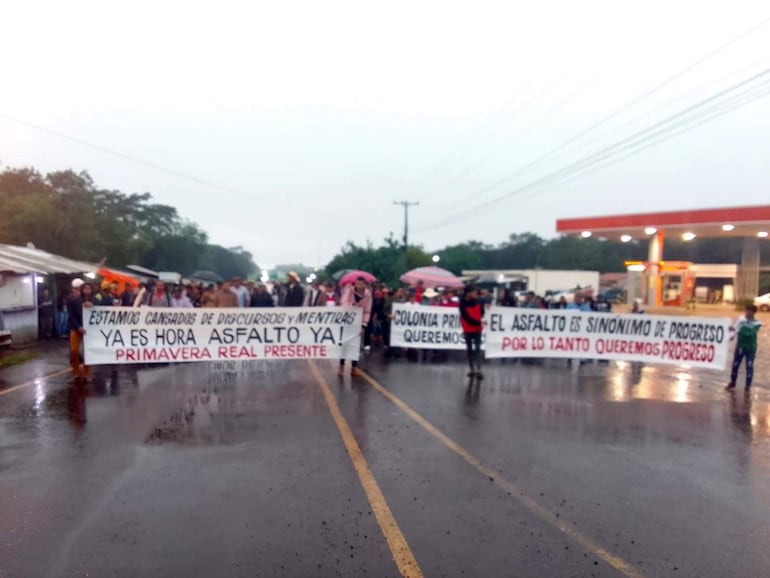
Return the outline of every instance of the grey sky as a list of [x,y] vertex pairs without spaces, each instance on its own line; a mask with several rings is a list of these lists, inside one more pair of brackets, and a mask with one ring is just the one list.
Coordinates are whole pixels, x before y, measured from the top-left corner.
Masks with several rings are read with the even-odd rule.
[[453,214],[534,181],[770,66],[770,26],[766,26],[625,112],[556,157],[481,195],[477,192],[537,158],[770,15],[767,2],[486,2],[270,2],[138,2],[123,6],[101,2],[15,2],[3,8],[3,87],[0,91],[0,113],[227,187],[230,191],[203,186],[26,128],[0,117],[0,162],[5,166],[32,165],[44,171],[67,168],[87,169],[100,185],[128,192],[149,191],[207,230],[213,242],[247,247],[261,266],[287,261],[323,265],[346,240],[378,242],[392,230],[400,238],[403,214],[392,200],[420,200],[421,206],[412,210],[413,241],[432,249],[473,238],[497,244],[513,232],[533,231],[551,236],[556,218],[622,212],[766,203],[770,178],[767,160],[770,141],[770,96],[624,161],[555,188],[527,191],[445,227],[429,228]]

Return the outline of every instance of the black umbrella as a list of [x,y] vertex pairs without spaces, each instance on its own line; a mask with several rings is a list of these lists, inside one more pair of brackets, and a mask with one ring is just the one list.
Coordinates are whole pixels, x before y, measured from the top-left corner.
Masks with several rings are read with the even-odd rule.
[[188,276],[191,279],[211,283],[219,283],[223,281],[223,278],[218,274],[213,271],[197,271]]

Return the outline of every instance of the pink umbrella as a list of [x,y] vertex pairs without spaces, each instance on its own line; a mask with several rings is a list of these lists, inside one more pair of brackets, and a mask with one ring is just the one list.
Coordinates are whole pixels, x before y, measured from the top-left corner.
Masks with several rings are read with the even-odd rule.
[[408,272],[401,276],[401,281],[410,285],[415,285],[421,280],[426,287],[461,288],[464,286],[463,281],[445,269],[433,266],[419,267]]
[[354,270],[349,272],[342,277],[339,283],[342,286],[355,284],[355,283],[359,278],[363,278],[366,283],[374,283],[377,281],[376,277],[371,274],[367,272],[358,270]]

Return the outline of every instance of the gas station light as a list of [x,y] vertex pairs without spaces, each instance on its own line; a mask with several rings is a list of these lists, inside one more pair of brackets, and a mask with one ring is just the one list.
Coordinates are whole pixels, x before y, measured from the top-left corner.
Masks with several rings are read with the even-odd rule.
[[686,232],[682,235],[682,239],[685,241],[691,241],[695,239],[697,235],[691,232]]
[[757,236],[760,238],[767,238],[768,236],[768,232],[764,231],[761,231],[757,233]]
[[735,226],[731,224],[725,224],[723,225],[722,226],[722,230],[726,232],[729,232],[734,230],[735,228]]
[[620,237],[621,242],[626,243],[630,242],[632,240],[632,236],[627,234],[625,234]]
[[592,235],[593,234],[589,231],[584,231],[581,233],[581,237],[584,238],[590,238]]
[[646,235],[653,235],[657,233],[657,229],[653,227],[646,227],[644,231]]

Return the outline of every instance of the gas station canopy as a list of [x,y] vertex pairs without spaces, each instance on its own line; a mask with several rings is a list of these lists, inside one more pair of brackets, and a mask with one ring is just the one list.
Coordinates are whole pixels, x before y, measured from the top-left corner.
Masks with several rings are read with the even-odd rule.
[[678,266],[679,274],[673,275],[666,271],[663,255],[665,238],[680,238],[686,242],[699,238],[739,237],[744,239],[737,294],[739,298],[751,298],[756,296],[759,286],[760,240],[770,238],[770,206],[765,206],[700,209],[681,211],[609,216],[575,218],[558,220],[555,227],[558,233],[588,238],[593,236],[625,242],[642,239],[649,239],[649,253],[647,262],[641,264],[646,278],[646,300],[649,305],[661,305],[664,301],[664,290],[672,288],[681,291],[693,288],[690,267]]
[[557,233],[582,235],[583,237],[596,236],[625,241],[647,238],[661,231],[667,236],[679,236],[686,240],[690,240],[696,237],[753,237],[766,238],[770,232],[770,206],[756,206],[713,209],[704,209],[670,212],[563,219],[557,221],[556,227]]

